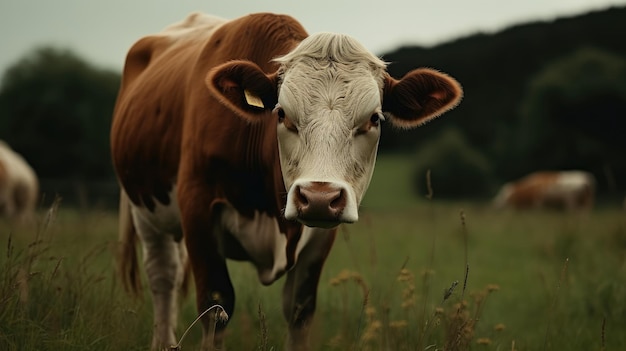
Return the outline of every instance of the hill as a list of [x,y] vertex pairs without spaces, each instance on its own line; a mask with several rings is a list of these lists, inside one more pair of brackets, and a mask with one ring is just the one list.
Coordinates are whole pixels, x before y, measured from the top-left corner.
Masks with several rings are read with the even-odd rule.
[[[403,47],[383,55],[384,60],[390,62],[389,71],[392,76],[400,77],[410,70],[419,67],[433,67],[445,72],[458,79],[464,87],[465,95],[461,105],[441,119],[433,121],[424,131],[420,128],[410,132],[391,130],[387,125],[381,141],[381,152],[404,151],[413,151],[415,147],[427,141],[425,135],[436,136],[445,128],[454,127],[460,129],[471,145],[489,158],[494,164],[497,178],[506,179],[519,176],[541,166],[556,168],[568,167],[589,168],[602,178],[607,165],[613,174],[626,180],[626,166],[618,161],[607,161],[602,164],[574,164],[567,162],[554,164],[527,159],[538,156],[511,151],[521,147],[512,143],[521,143],[518,134],[523,128],[522,123],[527,106],[532,82],[548,69],[552,69],[556,63],[581,51],[591,49],[626,60],[626,7],[613,8],[547,22],[536,22],[517,25],[494,34],[476,34],[432,47]],[[607,131],[597,130],[593,140],[607,139],[603,132],[615,134],[615,130],[626,130],[626,96],[620,95],[608,111],[601,106],[607,99],[595,99],[595,111],[602,111],[603,117],[580,122],[576,127],[583,130],[591,124],[607,123]],[[571,112],[571,105],[551,112],[557,122],[549,134],[558,134],[562,126],[571,122],[561,116],[567,111]],[[626,145],[621,138],[610,137],[610,143],[602,146],[610,153],[609,149],[621,148],[626,152]],[[513,154],[524,160],[512,160],[520,166],[499,167]],[[553,104],[547,104],[547,108],[555,108]]]

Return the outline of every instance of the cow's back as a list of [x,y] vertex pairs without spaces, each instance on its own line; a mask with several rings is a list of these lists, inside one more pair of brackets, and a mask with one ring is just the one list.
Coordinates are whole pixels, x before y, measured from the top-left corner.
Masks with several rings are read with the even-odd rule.
[[536,172],[522,178],[514,183],[512,191],[508,202],[517,208],[529,208],[536,207],[541,200],[546,191],[556,183],[559,178],[559,172]]

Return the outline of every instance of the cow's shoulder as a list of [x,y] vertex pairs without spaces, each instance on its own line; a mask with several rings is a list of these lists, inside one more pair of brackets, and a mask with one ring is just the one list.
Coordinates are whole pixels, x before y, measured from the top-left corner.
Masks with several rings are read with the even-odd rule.
[[[300,41],[308,36],[307,32],[297,20],[288,15],[269,13],[254,13],[229,21],[219,28],[215,33],[215,40],[228,44],[244,47],[248,45],[263,44],[271,44],[266,42],[261,43],[257,43],[256,40],[270,37],[278,41],[289,41],[295,39]],[[237,39],[237,41],[228,39]]]
[[272,72],[278,68],[273,59],[289,52],[309,35],[302,25],[295,19],[287,15],[268,13],[256,13],[234,19],[219,26],[205,44],[199,58],[205,64],[200,68],[205,69],[232,60],[244,59],[253,62],[267,72]]

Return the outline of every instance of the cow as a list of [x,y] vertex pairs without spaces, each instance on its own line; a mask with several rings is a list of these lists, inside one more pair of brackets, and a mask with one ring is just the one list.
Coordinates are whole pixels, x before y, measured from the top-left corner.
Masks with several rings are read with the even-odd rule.
[[504,184],[493,200],[493,204],[498,208],[528,209],[547,208],[566,210],[588,210],[593,207],[595,192],[595,179],[593,175],[584,171],[574,170],[570,171],[541,171],[532,173],[516,181]]
[[0,217],[4,217],[17,223],[22,222],[33,217],[37,203],[39,190],[39,182],[36,174],[32,168],[24,158],[16,152],[5,142],[0,139]]
[[[251,261],[261,283],[267,286],[286,274],[283,292],[283,313],[288,325],[287,350],[307,350],[309,329],[315,309],[318,279],[340,224],[358,221],[358,208],[371,179],[383,120],[404,129],[417,127],[455,107],[463,96],[460,84],[450,76],[430,68],[417,68],[398,80],[387,74],[386,64],[351,36],[331,33],[308,34],[301,24],[290,16],[267,13],[251,14],[232,20],[196,13],[158,33],[141,38],[128,51],[111,129],[112,160],[121,189],[120,210],[120,270],[130,293],[140,290],[134,244],[136,235],[143,246],[143,259],[154,308],[153,350],[176,344],[177,302],[188,262],[195,285],[198,314],[218,304],[232,317],[235,298],[225,259]],[[203,332],[202,349],[222,348],[226,320],[211,312],[202,317]]]

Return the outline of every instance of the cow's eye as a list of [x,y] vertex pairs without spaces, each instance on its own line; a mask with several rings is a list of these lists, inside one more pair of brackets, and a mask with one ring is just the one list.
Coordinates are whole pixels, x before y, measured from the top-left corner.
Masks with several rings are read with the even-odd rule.
[[277,115],[279,124],[283,124],[287,129],[295,133],[299,132],[298,131],[297,127],[295,125],[290,119],[286,117],[286,113],[285,112],[282,108],[277,106],[275,110],[275,112]]
[[379,124],[380,119],[380,115],[378,113],[374,113],[370,118],[370,122],[372,126],[376,126],[376,128]]
[[285,113],[283,109],[277,106],[276,111],[278,118],[278,122],[281,123],[284,121],[285,117]]
[[365,134],[372,128],[378,128],[380,124],[380,121],[384,119],[380,113],[374,113],[369,117],[371,118],[367,121],[356,130],[355,135],[361,135]]

